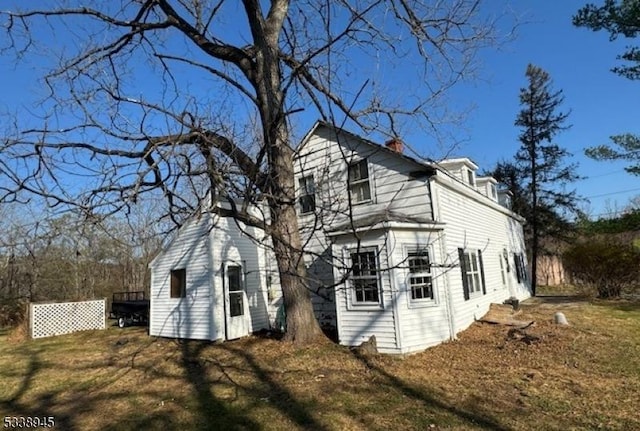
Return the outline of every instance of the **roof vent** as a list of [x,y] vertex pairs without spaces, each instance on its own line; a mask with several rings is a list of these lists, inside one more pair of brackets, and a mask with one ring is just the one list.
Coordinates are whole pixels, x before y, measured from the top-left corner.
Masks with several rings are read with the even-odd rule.
[[396,137],[386,141],[385,146],[391,150],[397,153],[402,153],[404,145],[401,139],[400,139]]

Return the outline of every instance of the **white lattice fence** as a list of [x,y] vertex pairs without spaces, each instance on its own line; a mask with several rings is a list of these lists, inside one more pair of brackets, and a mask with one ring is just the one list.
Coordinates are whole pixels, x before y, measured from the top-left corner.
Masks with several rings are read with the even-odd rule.
[[30,304],[30,316],[31,336],[34,338],[40,338],[70,333],[84,330],[101,329],[105,329],[106,325],[105,319],[106,299],[77,302]]

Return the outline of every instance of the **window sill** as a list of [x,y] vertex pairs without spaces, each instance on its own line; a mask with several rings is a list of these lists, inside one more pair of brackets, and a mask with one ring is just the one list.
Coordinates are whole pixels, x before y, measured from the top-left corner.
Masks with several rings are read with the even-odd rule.
[[378,311],[384,309],[382,303],[367,302],[355,303],[349,302],[346,310],[355,311]]
[[408,307],[409,309],[426,308],[431,308],[438,307],[439,303],[434,299],[410,299],[409,302]]
[[477,291],[475,292],[470,292],[469,296],[469,300],[472,300],[480,298],[484,296],[485,296],[482,291]]

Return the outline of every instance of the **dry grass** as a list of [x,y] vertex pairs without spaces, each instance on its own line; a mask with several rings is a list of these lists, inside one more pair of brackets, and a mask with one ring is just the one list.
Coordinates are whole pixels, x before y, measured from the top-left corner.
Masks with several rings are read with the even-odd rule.
[[[460,339],[405,358],[385,356],[359,357],[348,349],[326,342],[301,350],[272,339],[253,337],[221,344],[199,343],[150,338],[142,328],[111,329],[31,341],[0,331],[0,412],[4,416],[55,416],[59,430],[216,429],[457,429],[526,430],[537,429],[640,429],[640,419],[637,409],[640,392],[640,302],[574,302],[570,297],[543,301],[537,299],[523,306],[522,319],[534,319],[538,323],[528,331],[540,340],[529,345],[507,336],[508,327],[477,323],[461,334]],[[572,326],[559,328],[551,323],[554,311],[563,310]]]

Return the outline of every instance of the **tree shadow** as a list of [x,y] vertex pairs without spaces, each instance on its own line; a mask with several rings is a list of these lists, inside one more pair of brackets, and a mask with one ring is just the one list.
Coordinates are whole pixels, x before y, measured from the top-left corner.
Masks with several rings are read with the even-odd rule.
[[272,377],[271,372],[260,365],[258,360],[246,349],[239,348],[230,343],[224,343],[223,348],[233,354],[243,359],[249,367],[251,371],[260,381],[264,386],[261,391],[268,398],[270,405],[274,406],[293,422],[297,424],[303,429],[323,430],[327,428],[316,420],[309,410],[308,406],[296,399],[295,395],[288,390],[281,384]]
[[[5,399],[0,398],[0,409],[5,417],[30,418],[44,422],[52,417],[54,425],[53,429],[68,430],[87,429],[87,414],[104,414],[105,405],[112,402],[127,402],[130,396],[129,392],[105,393],[100,390],[116,383],[127,376],[130,370],[134,368],[136,358],[149,344],[139,347],[119,366],[113,366],[109,361],[81,363],[53,363],[49,364],[41,359],[46,357],[47,350],[32,342],[24,344],[17,349],[16,362],[26,361],[26,370],[20,373],[21,379],[14,392]],[[118,416],[113,418],[112,422],[99,428],[108,430],[136,430],[140,429],[159,430],[171,429],[178,425],[169,412],[155,411],[153,412],[137,412],[127,416],[118,411]],[[72,387],[75,375],[84,375],[98,368],[106,368],[113,373],[98,384],[86,387],[79,383],[77,390]],[[67,376],[67,380],[55,385],[53,389],[42,390],[38,387],[45,374],[52,371]],[[161,391],[142,391],[138,394],[160,400],[165,395]]]
[[73,429],[72,420],[67,414],[52,414],[52,410],[55,403],[55,398],[58,394],[54,391],[47,392],[38,396],[35,402],[25,403],[21,400],[37,381],[38,373],[44,368],[40,359],[40,352],[36,349],[28,352],[28,363],[26,372],[14,394],[9,398],[4,400],[0,399],[0,409],[5,411],[9,416],[16,417],[47,418],[53,416],[56,429]]
[[427,408],[431,409],[435,408],[452,414],[473,426],[495,431],[509,431],[509,428],[501,424],[495,419],[480,411],[473,411],[459,407],[454,406],[437,398],[433,395],[424,390],[411,385],[380,367],[375,364],[367,354],[362,353],[356,349],[351,349],[352,354],[370,370],[382,379],[383,383],[402,392],[404,396],[408,397],[420,402]]
[[[215,396],[212,389],[215,384],[209,377],[206,362],[202,356],[202,351],[211,343],[198,341],[181,341],[181,364],[185,372],[185,375],[195,394],[200,414],[200,420],[196,429],[209,430],[213,428],[233,430],[238,429],[258,430],[262,427],[257,423],[230,408],[227,403],[223,402]],[[236,384],[233,380],[229,378],[232,383]]]

